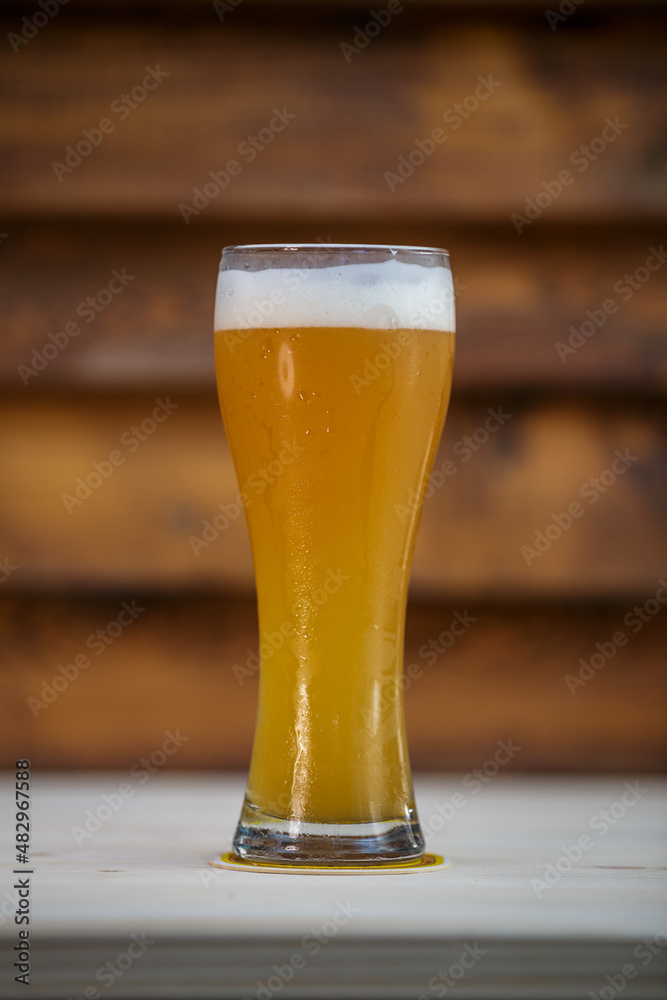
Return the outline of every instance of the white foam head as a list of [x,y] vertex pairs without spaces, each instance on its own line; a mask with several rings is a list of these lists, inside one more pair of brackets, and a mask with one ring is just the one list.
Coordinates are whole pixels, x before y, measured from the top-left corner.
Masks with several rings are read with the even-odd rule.
[[429,267],[390,259],[381,263],[351,264],[315,268],[269,269],[250,271],[230,269],[220,271],[216,293],[215,326],[216,330],[241,330],[267,328],[337,327],[379,329],[427,329],[453,332],[455,328],[454,295],[451,271],[444,267]]

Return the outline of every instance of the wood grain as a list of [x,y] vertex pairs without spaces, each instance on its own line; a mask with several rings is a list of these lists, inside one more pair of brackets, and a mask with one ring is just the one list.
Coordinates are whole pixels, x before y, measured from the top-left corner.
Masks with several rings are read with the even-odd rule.
[[[323,219],[304,230],[290,220],[271,224],[204,226],[184,231],[176,224],[95,222],[14,223],[2,249],[0,324],[0,384],[8,389],[26,387],[31,396],[46,388],[89,389],[113,391],[209,390],[213,389],[212,314],[217,266],[223,244],[298,239],[448,246],[450,250],[457,291],[458,331],[456,381],[458,389],[617,391],[664,391],[667,386],[667,352],[665,272],[640,270],[641,282],[633,275],[664,242],[657,226],[616,231],[611,241],[609,229],[551,229],[546,233],[529,233],[521,241],[495,228],[425,227],[374,222],[365,228]],[[107,286],[114,270],[133,276],[124,289],[86,322],[76,309]],[[39,353],[74,320],[81,329],[45,368],[37,372],[34,351]],[[609,316],[601,307],[612,300],[617,310]]]
[[[664,218],[664,147],[659,122],[665,106],[661,18],[643,10],[641,19],[630,11],[587,21],[583,32],[550,31],[543,17],[517,21],[498,15],[460,15],[433,6],[428,13],[407,11],[347,62],[340,45],[354,43],[356,17],[285,18],[280,12],[263,25],[243,8],[220,24],[212,9],[193,16],[183,9],[158,20],[59,18],[18,53],[7,53],[0,74],[5,99],[0,107],[0,208],[3,212],[82,215],[106,213],[159,214],[180,222],[179,207],[233,159],[241,165],[241,172],[201,212],[212,219],[245,221],[289,216],[302,222],[322,213],[364,221],[389,213],[396,220],[497,220],[516,236],[511,218],[569,168],[573,179],[538,220],[604,220]],[[57,176],[52,166],[107,117],[113,127],[71,172]],[[297,117],[251,160],[240,145],[271,122],[277,107]],[[412,175],[392,188],[384,174],[398,171],[401,155],[419,161],[418,141],[424,143],[438,127],[447,134]],[[113,110],[114,102],[141,85],[148,65],[170,74],[131,109]],[[576,160],[576,151],[601,136],[608,118],[625,126],[601,152]],[[444,115],[467,98],[472,109],[480,77],[499,83],[474,111]],[[17,27],[10,17],[1,24],[4,36]]]
[[[478,768],[508,738],[521,747],[510,770],[656,771],[664,767],[665,612],[654,596],[667,576],[664,391],[667,384],[664,273],[637,271],[663,242],[666,208],[664,6],[590,1],[552,32],[538,3],[466,4],[416,1],[348,62],[341,48],[370,15],[356,0],[310,4],[243,3],[221,24],[210,2],[117,5],[89,0],[65,6],[30,43],[0,59],[0,401],[0,664],[0,754],[7,765],[26,752],[38,768],[129,768],[178,728],[189,737],[172,762],[175,769],[247,766],[256,712],[256,676],[239,685],[234,672],[257,646],[250,551],[241,514],[194,552],[206,526],[236,497],[237,485],[214,395],[211,333],[214,285],[220,248],[229,243],[299,241],[406,243],[449,247],[457,282],[458,348],[454,399],[435,468],[454,470],[426,501],[415,556],[405,662],[415,670],[405,695],[411,753],[415,768]],[[241,171],[186,224],[181,207],[233,158]],[[114,128],[69,172],[52,169],[105,116]],[[169,74],[124,117],[110,106],[142,81],[150,65]],[[240,145],[274,119],[276,108],[297,116],[251,160]],[[113,270],[133,277],[88,324],[76,308],[108,286]],[[500,83],[456,128],[442,115],[475,92],[480,77]],[[556,351],[611,299],[618,307],[572,355]],[[628,125],[583,169],[575,151],[600,135],[607,119]],[[82,329],[45,367],[25,376],[38,354],[77,318]],[[0,28],[5,37],[36,10],[31,4],[1,4]],[[116,622],[124,603],[143,610],[107,647],[96,634]],[[81,505],[62,499],[97,467],[106,471]],[[403,181],[387,178],[420,141],[427,155]],[[132,428],[150,420],[158,399],[177,405],[141,439]],[[543,210],[519,232],[511,217],[539,195]],[[573,677],[603,649],[609,661],[573,689]],[[63,688],[68,666],[87,653],[91,663]],[[474,619],[465,634],[450,641],[454,614]],[[497,433],[483,429],[490,412],[506,414]],[[631,457],[614,482],[608,472],[620,453]],[[564,168],[574,177],[559,195],[554,181]],[[441,127],[447,138],[429,153],[431,131]],[[629,642],[607,653],[620,628]],[[565,513],[574,502],[583,513],[569,522]]]
[[[433,823],[428,849],[451,858],[451,867],[363,876],[312,877],[210,868],[205,861],[230,845],[244,791],[240,774],[170,774],[167,767],[142,785],[125,771],[108,774],[55,775],[33,774],[35,870],[31,883],[40,918],[33,940],[39,948],[32,981],[40,996],[83,995],[110,970],[125,966],[122,989],[136,1000],[175,996],[206,1000],[213,994],[225,1000],[268,992],[277,984],[283,997],[311,996],[326,1000],[381,1000],[432,995],[445,981],[465,978],[465,995],[506,1000],[588,996],[607,975],[618,983],[622,968],[642,976],[626,994],[634,1000],[663,1000],[667,957],[660,947],[664,924],[664,779],[651,775],[625,783],[619,776],[575,778],[500,775],[474,795],[463,774],[417,775],[416,794],[422,824]],[[8,776],[0,784],[2,800],[13,802],[14,788]],[[10,809],[0,835],[11,843]],[[453,801],[459,806],[453,818],[442,819]],[[127,949],[138,940],[147,950]],[[557,882],[548,865],[558,865]]]
[[[167,730],[179,730],[187,739],[170,761],[170,768],[245,767],[249,758],[256,710],[257,674],[236,678],[257,646],[255,603],[208,594],[167,597],[145,593],[130,583],[114,597],[97,598],[83,594],[71,599],[3,597],[0,602],[3,642],[0,712],[0,754],[6,765],[17,751],[32,758],[34,767],[127,768],[162,745]],[[638,771],[664,768],[667,748],[664,728],[666,609],[653,615],[640,627],[623,623],[637,602],[630,601],[601,608],[518,606],[453,601],[409,607],[406,656],[412,675],[405,693],[409,744],[413,766],[472,769],[492,758],[500,739],[520,746],[508,770]],[[577,683],[581,659],[587,662],[622,629],[629,640],[585,683]],[[136,602],[137,619],[98,654],[98,631],[117,619],[122,602]],[[463,635],[452,639],[451,626],[457,615],[469,623]],[[71,673],[79,655],[87,655],[91,665]]]
[[[664,426],[654,405],[551,402],[531,404],[496,393],[453,404],[435,464],[433,488],[425,502],[414,560],[413,585],[419,593],[489,596],[528,595],[580,597],[648,594],[666,569]],[[252,568],[244,518],[235,502],[238,490],[215,398],[175,394],[152,397],[48,398],[35,403],[26,395],[5,401],[0,412],[0,460],[7,486],[0,498],[0,551],[16,568],[2,584],[6,590],[36,587],[144,587],[173,588],[206,585],[252,588]],[[158,400],[174,408],[162,424],[152,419]],[[573,502],[581,507],[568,524],[567,511]]]

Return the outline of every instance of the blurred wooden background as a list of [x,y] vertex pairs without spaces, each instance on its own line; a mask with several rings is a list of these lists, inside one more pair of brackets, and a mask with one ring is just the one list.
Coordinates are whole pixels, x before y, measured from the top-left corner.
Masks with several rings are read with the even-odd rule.
[[[124,3],[73,0],[44,20],[33,3],[0,3],[3,51],[0,62],[0,278],[2,285],[0,360],[0,610],[3,646],[0,745],[5,763],[27,755],[40,767],[128,767],[160,746],[168,729],[189,737],[168,767],[245,766],[255,723],[256,675],[237,680],[257,644],[249,548],[242,517],[219,532],[203,532],[238,492],[214,395],[211,332],[214,287],[221,246],[235,242],[305,241],[396,242],[449,247],[456,279],[459,332],[455,389],[436,467],[449,460],[456,470],[426,503],[414,564],[406,662],[418,665],[406,695],[411,753],[415,767],[477,767],[494,753],[498,739],[521,745],[510,767],[552,770],[654,770],[665,766],[665,667],[667,600],[666,449],[667,342],[664,251],[667,192],[665,4],[588,1],[550,26],[543,3],[410,2],[376,33],[367,5],[352,2]],[[178,210],[234,158],[242,171],[187,224]],[[439,127],[448,137],[392,192],[386,177]],[[247,136],[264,136],[276,109],[295,117],[249,162]],[[587,322],[599,327],[571,353],[556,350]],[[556,521],[574,501],[585,511],[557,538]],[[454,614],[476,620],[449,646]],[[479,78],[494,80],[492,93],[474,107]],[[530,224],[514,224],[529,198],[536,204]],[[484,431],[489,410],[504,414],[499,431]],[[162,424],[151,420],[158,399],[172,412]],[[525,554],[550,524],[545,552]],[[116,625],[123,602],[135,609],[129,625]],[[621,475],[609,473],[618,451],[627,456]],[[88,496],[74,490],[98,469]],[[555,197],[564,169],[573,180]]]

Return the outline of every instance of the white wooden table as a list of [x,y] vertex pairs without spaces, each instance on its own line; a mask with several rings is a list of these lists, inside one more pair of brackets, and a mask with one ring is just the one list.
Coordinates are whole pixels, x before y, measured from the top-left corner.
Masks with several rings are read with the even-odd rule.
[[[602,1000],[667,997],[666,783],[653,776],[641,780],[634,796],[625,787],[633,778],[576,779],[497,777],[477,789],[458,775],[418,777],[417,794],[421,823],[432,832],[427,848],[452,858],[450,870],[395,875],[327,876],[221,871],[208,866],[205,859],[230,845],[245,783],[240,776],[158,773],[141,786],[125,773],[76,776],[32,776],[31,986],[14,983],[11,954],[19,928],[14,924],[13,775],[1,784],[0,850],[4,861],[0,931],[2,996],[40,998],[113,997],[194,1000],[198,998],[340,1000],[344,998],[526,1000],[576,998]],[[73,828],[84,830],[87,810],[109,816],[92,835],[75,839]],[[115,803],[123,782],[134,791],[116,810],[102,808],[105,794]],[[437,807],[454,817],[441,823]]]

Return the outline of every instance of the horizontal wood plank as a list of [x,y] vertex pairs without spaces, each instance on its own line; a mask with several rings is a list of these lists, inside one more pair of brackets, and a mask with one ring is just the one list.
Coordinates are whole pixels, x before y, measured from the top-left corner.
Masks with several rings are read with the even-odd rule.
[[[115,598],[96,599],[83,595],[60,599],[1,597],[4,671],[0,677],[0,755],[6,764],[17,755],[31,757],[34,768],[57,767],[128,768],[160,746],[168,729],[187,738],[168,764],[172,768],[247,766],[254,728],[257,691],[257,672],[246,673],[257,645],[255,602],[208,595],[167,598],[139,592],[130,582]],[[625,623],[635,601],[600,608],[501,606],[460,601],[409,607],[405,658],[409,671],[406,699],[409,746],[414,767],[472,769],[493,757],[499,740],[511,740],[519,747],[507,770],[633,771],[661,769],[667,761],[663,708],[667,682],[664,667],[667,609],[649,616],[645,624]],[[137,619],[106,645],[97,633],[116,621],[123,601],[134,607]],[[601,668],[579,671],[620,631],[628,638]],[[462,636],[453,636],[451,625],[466,620]],[[79,656],[88,656],[89,666],[76,671]]]
[[[354,46],[356,19],[310,19],[302,24],[280,16],[264,24],[242,7],[221,24],[211,6],[207,18],[173,15],[159,20],[78,20],[65,12],[16,54],[8,51],[0,72],[4,100],[0,106],[0,209],[5,213],[158,213],[181,223],[180,204],[192,204],[194,190],[212,182],[209,174],[236,160],[240,171],[195,211],[214,219],[262,219],[288,215],[303,222],[322,212],[350,219],[375,219],[388,213],[396,220],[497,220],[519,239],[509,216],[526,209],[526,199],[552,200],[534,226],[549,220],[665,218],[660,120],[665,74],[660,15],[611,12],[579,32],[551,31],[543,17],[517,22],[489,14],[480,25],[477,13],[454,17],[443,8],[405,12],[375,38],[346,57],[341,45]],[[142,90],[147,65],[169,75]],[[273,122],[279,131],[264,133],[254,148],[242,145]],[[3,18],[2,35],[16,30],[15,18]],[[559,194],[557,177],[567,169],[572,177]],[[84,137],[106,119],[108,131]],[[410,156],[402,177],[387,179]],[[276,120],[276,108],[295,118]],[[81,141],[83,152],[66,156]],[[576,153],[594,141],[595,151]]]
[[[529,404],[495,392],[471,401],[457,400],[451,408],[425,504],[415,553],[413,582],[416,592],[473,596],[536,595],[578,597],[651,594],[667,567],[664,464],[665,428],[657,406],[609,402],[606,406],[557,401]],[[0,410],[0,463],[8,487],[0,497],[0,553],[15,567],[3,584],[4,589],[71,586],[176,588],[188,586],[252,587],[252,567],[244,517],[236,501],[238,489],[215,398],[208,396],[37,398],[9,397]],[[575,518],[567,514],[572,504],[579,504]]]
[[[271,993],[287,1000],[305,996],[328,1000],[391,1000],[431,995],[449,979],[468,1000],[540,1000],[597,995],[602,983],[638,978],[625,994],[631,1000],[663,1000],[667,957],[664,948],[664,816],[667,790],[661,777],[501,775],[474,793],[465,773],[416,774],[415,793],[429,851],[447,856],[452,864],[423,871],[377,871],[359,879],[343,871],[332,877],[211,868],[206,862],[230,846],[243,795],[243,775],[224,773],[170,773],[169,765],[143,783],[127,773],[31,774],[32,878],[28,879],[33,895],[31,990],[43,1000],[83,995],[121,969],[124,977],[115,992],[143,1000],[176,996],[196,1000],[228,1000]],[[0,812],[0,838],[12,842],[12,805]],[[0,800],[15,802],[14,775],[0,776]],[[1,932],[3,943],[11,949],[16,927],[7,920]],[[20,999],[18,987],[4,994]]]
[[[458,330],[456,384],[459,389],[594,390],[664,391],[667,386],[667,350],[665,274],[657,269],[666,251],[658,226],[620,229],[611,240],[609,229],[558,229],[517,238],[492,228],[429,227],[374,223],[368,227],[346,226],[334,220],[313,221],[305,231],[291,221],[263,225],[205,226],[184,231],[176,224],[140,223],[119,224],[109,221],[14,224],[2,250],[0,277],[0,384],[8,389],[26,387],[31,396],[45,388],[112,390],[213,390],[214,382],[211,327],[215,283],[221,246],[232,243],[301,240],[336,242],[392,242],[449,247],[456,284]],[[118,296],[110,296],[106,289],[115,271],[128,277]],[[66,324],[76,323],[81,332],[68,338]]]

